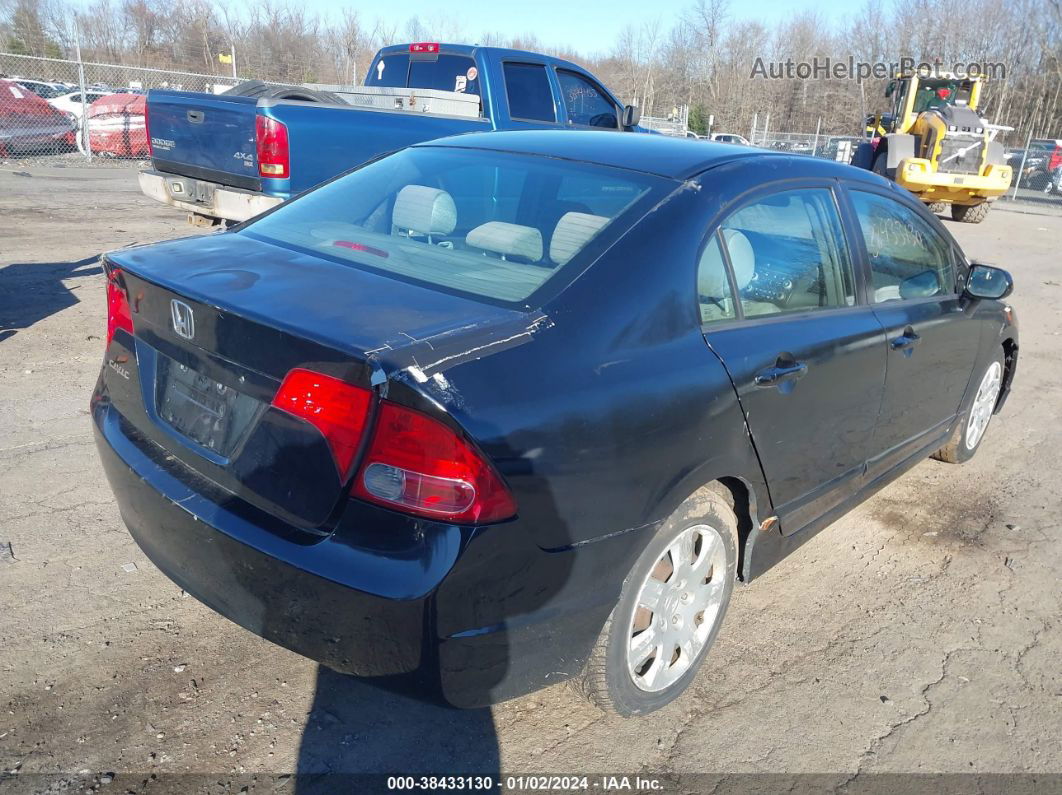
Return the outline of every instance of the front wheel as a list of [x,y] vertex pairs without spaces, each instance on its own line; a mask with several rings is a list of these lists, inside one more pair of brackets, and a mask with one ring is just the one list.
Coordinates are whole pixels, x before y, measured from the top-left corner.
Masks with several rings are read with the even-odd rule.
[[1004,358],[1001,351],[989,364],[984,371],[968,408],[947,444],[933,455],[933,458],[949,463],[964,463],[974,456],[983,438],[994,412],[1002,386],[1004,371]]
[[737,552],[737,520],[733,509],[720,494],[704,488],[690,497],[663,525],[644,550],[624,582],[617,605],[606,622],[592,652],[581,684],[584,694],[597,706],[625,717],[653,712],[677,698],[690,684],[719,632],[736,580]]
[[975,205],[962,205],[952,204],[951,211],[953,220],[965,223],[979,223],[984,220],[988,213],[991,205],[988,201]]

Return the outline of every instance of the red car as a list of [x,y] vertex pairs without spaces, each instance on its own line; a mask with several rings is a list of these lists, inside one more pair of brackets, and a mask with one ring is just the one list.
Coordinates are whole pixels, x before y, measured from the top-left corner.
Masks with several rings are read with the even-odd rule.
[[92,103],[86,113],[91,149],[94,154],[107,154],[118,157],[145,158],[149,156],[145,118],[147,98],[143,95],[124,93],[105,96]]
[[69,150],[75,146],[75,124],[66,115],[52,107],[47,101],[11,80],[0,79],[0,156],[5,157],[17,154],[50,154],[63,150]]

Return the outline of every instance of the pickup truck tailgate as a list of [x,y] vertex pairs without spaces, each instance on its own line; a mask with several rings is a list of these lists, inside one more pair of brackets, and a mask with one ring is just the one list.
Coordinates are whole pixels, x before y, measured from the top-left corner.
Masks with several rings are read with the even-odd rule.
[[162,90],[150,90],[147,101],[148,120],[154,166],[168,172],[207,180],[234,187],[256,190],[260,188],[256,157],[256,141],[255,134],[257,99],[253,97],[214,95],[200,93]]

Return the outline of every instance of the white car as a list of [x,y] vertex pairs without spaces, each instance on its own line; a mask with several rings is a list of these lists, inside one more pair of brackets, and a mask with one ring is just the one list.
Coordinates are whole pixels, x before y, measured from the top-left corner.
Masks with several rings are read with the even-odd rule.
[[69,92],[70,88],[64,84],[30,79],[17,78],[13,78],[13,81],[23,88],[36,94],[46,100],[50,100],[63,95]]
[[712,133],[710,139],[717,142],[749,146],[751,145],[747,139],[740,135],[728,133]]
[[[47,100],[52,106],[61,111],[74,117],[79,126],[84,113],[84,109],[81,92],[78,90]],[[86,89],[84,96],[84,104],[88,105],[100,98],[115,93],[111,91],[102,91],[90,89]]]

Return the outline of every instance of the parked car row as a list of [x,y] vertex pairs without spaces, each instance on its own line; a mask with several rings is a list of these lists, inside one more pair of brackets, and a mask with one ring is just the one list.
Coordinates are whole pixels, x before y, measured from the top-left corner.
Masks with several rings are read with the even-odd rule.
[[145,119],[145,95],[132,92],[119,93],[104,87],[96,87],[81,93],[80,89],[70,91],[68,85],[23,79],[0,79],[0,156],[35,155],[65,152],[86,148],[85,136],[81,134],[84,121],[87,117],[88,145],[92,151],[119,157],[146,157],[148,152]]
[[1062,193],[1062,139],[1033,139],[1030,144],[1028,150],[1021,148],[1010,149],[1006,154],[1007,164],[1014,168],[1018,187],[1049,193]]

